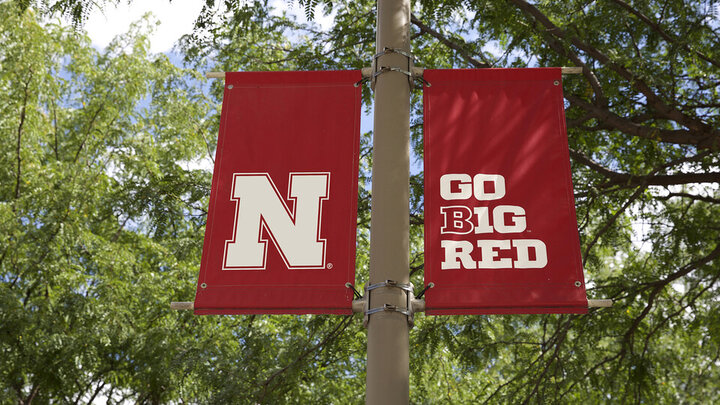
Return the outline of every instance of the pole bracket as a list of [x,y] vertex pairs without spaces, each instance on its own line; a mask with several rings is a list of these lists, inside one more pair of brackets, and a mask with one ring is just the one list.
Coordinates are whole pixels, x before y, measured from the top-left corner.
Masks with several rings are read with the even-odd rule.
[[379,307],[368,310],[364,314],[369,315],[376,313],[384,311],[397,312],[401,313],[409,317],[412,316],[412,312],[406,309],[400,308],[396,307],[398,306],[388,304],[384,304],[383,307]]
[[410,71],[395,67],[383,66],[380,69],[376,70],[372,77],[374,81],[375,80],[377,76],[378,76],[384,73],[391,72],[398,72],[403,74],[411,78],[412,78],[412,74]]
[[[377,53],[373,58],[372,67],[373,74],[371,76],[371,89],[374,90],[377,78],[381,74],[389,72],[398,72],[404,74],[408,77],[408,81],[411,91],[414,87],[414,78],[412,73],[414,65],[415,57],[410,53],[402,49],[396,48],[385,47],[382,52]],[[405,57],[407,61],[407,68],[405,69],[398,67],[380,66],[379,61],[381,57],[388,55],[389,54],[397,54]]]
[[[392,280],[385,280],[385,281],[369,285],[365,287],[365,296],[360,300],[363,304],[364,321],[363,324],[367,328],[370,319],[370,315],[381,312],[397,312],[406,316],[408,324],[410,328],[414,327],[414,315],[416,307],[421,307],[416,301],[414,297],[414,289],[412,283],[402,283]],[[382,287],[389,288],[398,288],[405,292],[406,296],[406,305],[404,308],[389,304],[384,304],[382,307],[370,308],[371,295],[371,291]]]
[[401,49],[397,48],[395,48],[385,47],[383,51],[374,55],[374,59],[376,60],[380,57],[390,53],[396,53],[406,57],[407,59],[412,61],[414,63],[415,59],[414,55]]

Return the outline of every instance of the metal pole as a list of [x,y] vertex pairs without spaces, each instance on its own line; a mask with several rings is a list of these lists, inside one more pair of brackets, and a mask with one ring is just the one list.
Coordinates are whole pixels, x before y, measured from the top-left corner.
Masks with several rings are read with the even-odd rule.
[[[370,261],[370,283],[374,284],[388,280],[404,283],[409,283],[409,131],[410,85],[407,76],[399,72],[391,71],[377,76],[375,86],[371,226]],[[406,316],[398,312],[382,311],[370,315],[368,328],[366,404],[407,404],[409,400],[409,328]],[[387,48],[394,48],[409,53],[410,0],[377,0],[377,27],[376,40],[378,53]],[[405,292],[398,288],[381,287],[370,292],[370,309],[381,307],[387,304],[405,308],[407,303]],[[376,71],[385,66],[408,70],[408,59],[399,53],[387,53],[376,60]]]

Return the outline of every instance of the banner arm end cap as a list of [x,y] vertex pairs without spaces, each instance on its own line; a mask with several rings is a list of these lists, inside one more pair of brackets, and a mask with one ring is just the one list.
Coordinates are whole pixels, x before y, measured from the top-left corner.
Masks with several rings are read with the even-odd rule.
[[171,302],[169,307],[173,310],[194,310],[194,302]]
[[610,299],[588,299],[588,307],[592,308],[595,307],[607,308],[612,307],[613,303],[614,302]]

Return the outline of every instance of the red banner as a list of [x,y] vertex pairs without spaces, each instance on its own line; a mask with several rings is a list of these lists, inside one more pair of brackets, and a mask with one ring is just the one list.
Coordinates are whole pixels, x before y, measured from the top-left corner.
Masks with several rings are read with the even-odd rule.
[[362,78],[360,71],[333,71],[329,72],[262,72],[226,73],[222,112],[201,266],[195,302],[195,314],[316,313],[351,314],[352,291],[344,285],[348,282],[354,284],[360,108],[361,89],[353,84]]
[[557,68],[529,69],[424,70],[424,78],[432,85],[424,88],[425,182],[425,281],[435,285],[426,292],[426,312],[435,314],[586,313],[587,306],[571,177],[562,92],[561,70]]

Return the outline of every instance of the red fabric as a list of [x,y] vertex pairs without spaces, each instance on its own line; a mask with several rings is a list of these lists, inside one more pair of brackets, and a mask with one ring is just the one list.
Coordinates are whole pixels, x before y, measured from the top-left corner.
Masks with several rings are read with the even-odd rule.
[[[201,266],[195,302],[195,314],[325,313],[351,314],[352,291],[345,286],[346,281],[354,284],[357,208],[357,187],[361,88],[352,85],[362,78],[360,71],[330,71],[321,72],[227,72],[226,77],[220,127]],[[235,238],[235,222],[243,205],[243,199],[232,198],[237,191],[233,189],[235,175],[256,176],[263,174],[274,183],[277,199],[285,204],[286,216],[297,222],[297,200],[290,198],[290,173],[327,173],[329,196],[321,201],[318,240],[325,240],[323,267],[290,269],[268,225],[250,227],[265,244],[265,263],[259,268],[229,268],[226,244]]]
[[[425,182],[425,283],[435,283],[426,293],[426,312],[431,315],[452,314],[583,313],[587,312],[587,306],[571,177],[562,92],[562,77],[560,68],[530,69],[424,70],[424,78],[432,85],[424,88]],[[505,193],[500,199],[499,184],[480,175],[478,187],[466,178],[475,179],[475,174],[500,175],[504,179]],[[490,246],[488,254],[484,259],[478,242]],[[542,267],[542,246],[537,240],[544,244],[548,262]],[[445,174],[466,174],[467,177],[453,180]],[[476,213],[486,211],[489,219],[481,220]],[[457,245],[473,249],[466,255]],[[525,263],[537,268],[517,268]],[[496,219],[492,213],[503,205]],[[446,187],[444,197],[441,188],[442,178]],[[476,188],[481,188],[477,199]],[[524,258],[517,257],[524,251]]]

